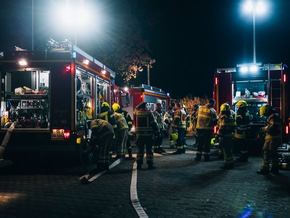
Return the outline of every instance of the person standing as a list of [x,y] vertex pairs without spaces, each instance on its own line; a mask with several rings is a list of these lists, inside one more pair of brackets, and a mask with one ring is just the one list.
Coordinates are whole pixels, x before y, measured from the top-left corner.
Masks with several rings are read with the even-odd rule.
[[262,174],[264,175],[269,174],[269,166],[271,163],[271,167],[270,172],[274,174],[279,174],[279,161],[277,151],[278,146],[281,144],[281,130],[282,126],[280,117],[279,115],[271,106],[267,105],[262,105],[259,110],[260,116],[264,116],[267,118],[266,125],[266,126],[262,128],[262,129],[265,134],[265,136],[263,148],[263,152],[262,167],[261,169],[257,171],[257,174]]
[[152,149],[154,140],[154,138],[158,137],[159,132],[159,128],[157,123],[152,112],[147,108],[147,102],[143,102],[137,106],[135,111],[136,129],[136,144],[138,148],[137,155],[137,169],[141,169],[142,167],[144,155],[144,150],[146,146],[146,156],[148,167],[148,169],[154,169],[153,162],[153,153]]
[[197,112],[197,122],[196,126],[197,134],[197,151],[195,161],[200,161],[203,154],[204,158],[204,161],[210,161],[210,153],[211,139],[213,135],[213,127],[217,124],[218,118],[217,114],[215,109],[213,108],[215,104],[215,100],[213,99],[209,99],[209,101],[206,105],[200,106]]
[[128,130],[129,128],[126,120],[123,114],[116,112],[114,112],[114,116],[117,124],[117,127],[115,133],[115,139],[117,154],[116,159],[121,158],[125,158],[125,153],[126,145],[128,137]]
[[118,113],[123,114],[124,118],[125,117],[128,127],[128,135],[126,143],[127,152],[128,150],[129,159],[133,158],[132,155],[132,147],[131,145],[129,132],[131,131],[132,126],[133,122],[131,117],[127,111],[123,110],[121,106],[117,103],[114,103],[112,106],[113,111],[114,111]]
[[157,122],[160,132],[159,137],[155,139],[154,144],[154,152],[157,153],[161,154],[165,152],[166,151],[162,148],[163,136],[163,132],[165,128],[165,125],[163,117],[164,117],[162,109],[163,109],[161,103],[157,103],[156,105],[156,109],[154,110],[153,114]]
[[97,115],[98,120],[99,119],[102,119],[110,123],[113,127],[115,130],[117,127],[117,126],[115,118],[113,114],[114,114],[114,110],[113,112],[110,108],[110,106],[107,102],[103,102],[101,106],[101,111],[100,111],[101,113]]
[[[197,137],[196,129],[197,117],[197,111],[200,105],[199,104],[195,104],[193,108],[193,112],[191,116],[191,120],[193,135],[195,138],[196,139]],[[197,139],[196,141],[195,139],[195,144],[193,144],[193,148],[195,148],[196,150],[197,146]]]
[[223,154],[224,161],[224,165],[220,167],[222,168],[220,169],[232,169],[234,161],[233,156],[233,135],[235,128],[235,120],[231,113],[230,109],[230,105],[226,103],[223,103],[220,108],[220,114],[219,119],[217,123],[218,128],[217,135],[219,139],[219,146],[221,147]]
[[175,141],[177,140],[173,140],[173,134],[177,134],[173,132],[172,121],[173,123],[174,109],[175,103],[173,102],[171,102],[171,104],[169,108],[167,110],[164,115],[164,121],[167,125],[168,133],[169,144],[170,148],[174,148],[175,146]]
[[177,155],[175,154],[180,154],[185,153],[185,140],[184,142],[186,131],[186,114],[184,110],[178,102],[175,104],[175,108],[173,120],[173,128],[177,130],[178,138],[176,144],[176,146],[177,150],[171,154]]
[[97,167],[91,172],[89,173],[94,174],[95,174],[102,171],[109,170],[110,158],[110,153],[113,140],[114,136],[114,129],[110,123],[104,120],[100,119],[93,119],[91,123],[91,128],[92,132],[91,137],[91,146],[96,146],[97,144]]
[[248,105],[246,101],[242,100],[241,100],[236,103],[237,110],[236,117],[236,122],[237,126],[236,130],[234,134],[235,143],[234,143],[237,147],[240,153],[238,158],[237,159],[238,162],[247,162],[248,160],[248,146],[246,142],[247,135],[250,128],[249,123],[250,125],[250,117],[249,112],[247,108]]

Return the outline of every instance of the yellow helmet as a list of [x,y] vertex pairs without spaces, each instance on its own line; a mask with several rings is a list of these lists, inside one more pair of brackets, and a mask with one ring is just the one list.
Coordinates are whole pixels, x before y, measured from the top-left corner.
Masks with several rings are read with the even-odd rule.
[[112,106],[112,108],[115,112],[116,111],[120,109],[120,105],[118,103],[114,103]]
[[107,102],[103,102],[101,106],[102,107],[110,107],[110,106]]
[[244,107],[248,106],[247,102],[243,100],[241,100],[237,102],[236,105],[238,108],[243,107]]
[[272,107],[266,104],[264,105],[262,105],[259,110],[259,112],[260,116],[265,116],[266,115],[271,111]]
[[177,141],[178,137],[178,133],[173,133],[171,134],[171,138],[173,141]]
[[227,103],[223,103],[220,107],[220,111],[229,111],[230,109],[230,105]]

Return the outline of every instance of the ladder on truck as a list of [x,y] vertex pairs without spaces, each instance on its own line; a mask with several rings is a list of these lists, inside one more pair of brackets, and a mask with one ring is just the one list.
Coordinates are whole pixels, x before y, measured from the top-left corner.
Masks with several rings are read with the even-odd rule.
[[271,101],[271,106],[280,114],[281,114],[283,100],[282,102],[282,79],[283,69],[282,64],[268,64],[267,68],[268,68],[269,88],[269,104]]

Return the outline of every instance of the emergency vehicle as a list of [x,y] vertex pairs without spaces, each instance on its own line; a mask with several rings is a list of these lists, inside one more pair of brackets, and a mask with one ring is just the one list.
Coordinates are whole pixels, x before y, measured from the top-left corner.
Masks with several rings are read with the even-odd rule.
[[115,73],[99,61],[77,47],[69,44],[62,44],[52,40],[49,45],[49,49],[41,51],[30,51],[22,50],[0,53],[0,73],[1,79],[0,88],[1,92],[0,129],[0,139],[3,139],[12,123],[16,121],[16,125],[6,146],[4,153],[4,158],[16,161],[21,158],[31,154],[35,157],[38,155],[42,156],[51,152],[62,157],[77,157],[85,151],[86,147],[86,142],[88,134],[87,129],[87,125],[90,120],[95,119],[100,110],[101,104],[104,101],[111,102],[112,94],[111,96],[112,81],[114,81]]
[[[163,90],[159,88],[143,84],[142,84],[138,87],[124,88],[120,90],[120,105],[122,105],[123,109],[127,111],[130,115],[133,118],[134,108],[135,110],[136,106],[143,102],[147,102],[150,110],[153,111],[156,109],[156,104],[160,102],[162,106],[164,111],[165,112],[169,106],[171,98],[170,97],[169,93],[167,93]],[[135,127],[135,123],[134,119],[133,120],[133,124],[132,131],[134,134]]]
[[235,103],[241,100],[245,100],[247,103],[249,112],[252,118],[248,139],[251,146],[258,145],[258,151],[262,151],[260,149],[262,145],[263,139],[260,134],[260,128],[265,124],[265,118],[261,118],[259,115],[259,108],[265,104],[269,104],[280,114],[283,128],[281,137],[284,146],[289,145],[290,111],[290,94],[289,73],[287,70],[287,65],[282,63],[278,64],[263,64],[260,63],[256,64],[239,64],[235,67],[231,68],[218,68],[214,74],[214,78],[213,97],[216,101],[216,110],[219,114],[220,106],[225,102],[229,103],[233,110],[235,110]]

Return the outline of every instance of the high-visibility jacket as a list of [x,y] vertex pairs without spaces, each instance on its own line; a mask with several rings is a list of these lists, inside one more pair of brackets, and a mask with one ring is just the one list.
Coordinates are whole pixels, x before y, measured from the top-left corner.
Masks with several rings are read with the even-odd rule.
[[135,115],[136,117],[136,133],[137,137],[142,136],[152,136],[152,138],[154,134],[158,134],[159,132],[159,128],[155,119],[151,111],[150,111],[146,109],[141,109],[137,111]]
[[133,121],[130,115],[127,111],[123,110],[122,109],[119,113],[123,114],[127,122],[127,124],[129,128],[129,130],[131,130],[133,123]]
[[222,112],[217,123],[218,127],[217,135],[224,137],[232,137],[235,129],[235,120],[231,114],[230,115],[230,110],[228,114]]
[[113,127],[115,129],[117,128],[116,119],[115,121],[114,112],[111,110],[107,111],[101,113],[97,115],[97,118],[100,119],[104,120],[110,123]]
[[172,126],[175,128],[182,128],[186,129],[186,112],[181,108],[179,108],[174,111],[173,119],[173,123]]
[[123,114],[115,112],[113,113],[115,114],[113,114],[115,118],[117,126],[116,132],[117,131],[119,131],[125,129],[129,129],[127,122]]
[[153,112],[153,114],[155,118],[157,123],[160,130],[164,129],[165,125],[163,118],[162,112],[160,112],[156,110]]
[[114,134],[114,130],[111,124],[108,122],[104,120],[100,119],[93,119],[91,123],[91,129],[93,133],[93,137],[96,139],[98,139],[103,137],[109,134]]
[[250,125],[249,127],[250,121],[250,117],[249,112],[246,107],[241,107],[237,110],[236,117],[236,123],[237,127],[235,132],[234,137],[238,139],[245,139],[247,136],[247,131],[249,131]]
[[281,136],[281,129],[282,127],[281,120],[278,114],[277,113],[273,113],[268,117],[267,122],[267,126],[265,128],[266,133],[265,138],[265,139],[280,138]]
[[197,111],[197,118],[196,129],[205,129],[212,130],[214,126],[218,120],[218,117],[216,112],[214,108],[210,107],[209,104],[205,104],[207,105],[201,106],[199,107]]

